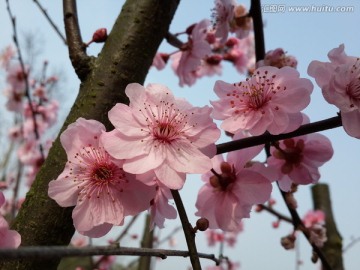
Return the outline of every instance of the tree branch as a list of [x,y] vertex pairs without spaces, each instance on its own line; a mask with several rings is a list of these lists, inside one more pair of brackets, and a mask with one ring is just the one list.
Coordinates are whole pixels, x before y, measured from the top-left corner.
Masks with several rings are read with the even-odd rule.
[[174,199],[179,215],[182,225],[187,244],[190,258],[193,269],[194,270],[201,270],[201,267],[195,241],[195,233],[192,226],[189,221],[183,204],[179,193],[178,190],[171,190],[172,195]]
[[[129,256],[146,256],[150,257],[154,256],[164,259],[168,257],[189,257],[189,251],[143,248],[115,247],[108,247],[100,246],[76,248],[71,247],[51,246],[46,247],[23,247],[16,249],[0,249],[0,256],[2,260],[17,260],[21,259],[32,258],[35,260],[41,260],[51,258],[76,257],[82,257],[99,255],[110,256],[108,255]],[[197,253],[198,257],[211,260],[217,263],[219,262],[214,254]]]
[[33,0],[45,17],[50,24],[58,35],[61,38],[65,45],[67,45],[67,43],[66,39],[60,31],[59,29],[50,17],[47,12],[43,7],[38,1],[39,0]]
[[337,116],[332,118],[331,118],[312,123],[306,124],[300,127],[296,130],[292,132],[278,135],[272,135],[268,133],[259,136],[251,137],[219,144],[217,146],[217,154],[220,154],[233,151],[251,147],[254,146],[277,141],[289,138],[291,138],[308,134],[326,130],[331,129],[342,126],[341,117]]
[[90,57],[86,53],[86,47],[82,40],[78,19],[76,3],[76,0],[63,0],[63,11],[65,28],[70,59],[76,73],[81,81],[84,81],[90,71]]

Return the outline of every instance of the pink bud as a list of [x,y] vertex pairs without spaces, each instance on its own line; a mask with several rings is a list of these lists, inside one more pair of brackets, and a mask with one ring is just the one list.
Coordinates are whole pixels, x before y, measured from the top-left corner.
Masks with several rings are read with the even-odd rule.
[[107,32],[106,28],[101,28],[97,30],[96,30],[94,34],[93,33],[92,41],[96,43],[101,43],[106,41],[107,37]]

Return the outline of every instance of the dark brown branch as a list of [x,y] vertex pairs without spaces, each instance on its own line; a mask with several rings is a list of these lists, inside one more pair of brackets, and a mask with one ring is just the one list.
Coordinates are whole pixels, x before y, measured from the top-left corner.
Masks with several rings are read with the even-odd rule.
[[184,44],[181,40],[179,40],[176,36],[169,32],[168,32],[166,36],[165,37],[166,41],[171,45],[179,49],[181,49]]
[[50,24],[58,35],[61,38],[65,45],[67,45],[67,43],[66,39],[62,33],[61,33],[59,29],[50,17],[47,12],[43,7],[37,0],[33,0],[45,17]]
[[310,239],[310,233],[303,223],[297,211],[289,205],[288,201],[286,198],[286,192],[282,191],[279,186],[279,189],[286,205],[291,215],[294,228],[294,230],[298,230],[302,231],[302,232],[309,243],[312,247],[313,251],[317,254],[322,263],[323,267],[324,270],[332,270],[332,268],[329,263],[327,259],[321,249],[313,243]]
[[174,199],[179,215],[182,225],[187,244],[190,258],[193,269],[194,270],[201,270],[201,267],[195,241],[195,233],[192,226],[189,221],[183,204],[179,193],[178,190],[171,190],[172,195]]
[[[100,255],[109,256],[109,255],[128,256],[153,256],[165,259],[168,257],[187,257],[190,255],[188,251],[145,248],[112,247],[97,246],[91,247],[74,248],[72,247],[49,246],[47,247],[23,247],[16,249],[0,249],[0,256],[2,260],[17,260],[27,258],[31,258],[37,260],[42,260],[46,258],[80,257]],[[211,260],[218,263],[218,259],[212,254],[198,253],[198,257]]]
[[220,154],[250,147],[267,143],[295,137],[317,132],[335,128],[342,126],[341,116],[335,117],[304,125],[292,132],[278,135],[272,135],[267,133],[259,136],[246,138],[239,140],[237,140],[220,144],[217,145],[217,154]]
[[76,4],[76,0],[63,0],[63,10],[64,20],[67,42],[69,50],[69,56],[75,71],[80,80],[83,82],[90,71],[90,57],[86,53],[86,47],[82,40],[78,19]]
[[255,50],[256,62],[257,62],[264,59],[265,55],[265,46],[264,37],[263,24],[261,8],[261,1],[259,0],[251,0],[251,7],[249,11],[249,15],[253,18],[254,33],[255,39]]
[[287,222],[292,224],[293,223],[292,219],[280,213],[272,208],[262,204],[260,204],[257,206],[261,208],[261,209],[266,211],[272,214],[278,218],[279,219]]
[[[32,101],[30,93],[30,89],[28,77],[28,72],[26,72],[24,60],[23,59],[21,50],[20,45],[18,39],[16,23],[16,19],[13,15],[10,7],[9,0],[6,0],[6,4],[8,13],[12,24],[13,32],[13,40],[15,44],[17,50],[18,58],[20,65],[23,78],[25,85],[25,96],[28,102],[31,113],[31,117],[33,122],[34,134],[37,141],[40,137],[37,123],[36,118],[36,112],[33,104]],[[39,142],[39,149],[41,156],[41,157],[44,161],[45,158],[42,146]]]
[[332,269],[337,270],[344,270],[342,252],[342,238],[338,230],[333,216],[329,187],[327,184],[316,184],[311,188],[314,205],[314,209],[318,209],[323,211],[325,215],[325,223],[327,240],[322,248],[322,250],[328,259]]

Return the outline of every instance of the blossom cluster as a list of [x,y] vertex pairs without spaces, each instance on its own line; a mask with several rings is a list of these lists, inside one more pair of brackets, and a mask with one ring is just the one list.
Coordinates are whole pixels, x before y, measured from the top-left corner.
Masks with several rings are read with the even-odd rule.
[[221,128],[232,135],[233,140],[238,140],[247,136],[260,135],[266,132],[274,135],[292,131],[309,122],[307,116],[301,112],[309,103],[313,87],[311,81],[300,77],[298,72],[292,67],[263,66],[255,70],[251,77],[239,83],[231,84],[221,81],[216,82],[214,89],[220,99],[211,103],[213,107],[193,107],[185,99],[176,98],[166,86],[158,84],[149,84],[147,88],[135,83],[128,85],[125,91],[130,100],[130,105],[116,104],[109,112],[109,119],[115,128],[107,133],[105,127],[97,121],[80,118],[68,127],[61,136],[61,142],[68,155],[68,161],[62,174],[49,184],[49,196],[65,207],[74,206],[73,216],[75,228],[83,234],[95,237],[105,235],[113,225],[122,225],[126,216],[135,215],[147,209],[152,217],[152,226],[156,225],[163,228],[165,219],[176,219],[176,211],[170,202],[172,198],[171,190],[180,190],[185,182],[186,174],[193,173],[203,174],[204,186],[200,189],[196,203],[197,210],[196,215],[209,221],[209,229],[219,229],[230,232],[238,231],[243,218],[249,217],[253,205],[262,204],[270,200],[273,181],[277,181],[281,189],[289,194],[288,199],[293,208],[297,206],[292,194],[294,187],[318,182],[320,178],[319,168],[332,157],[333,151],[330,141],[322,134],[309,134],[272,143],[269,150],[270,155],[264,164],[253,159],[264,149],[263,145],[231,152],[225,158],[216,154],[215,143],[220,136],[220,132],[212,118],[222,120]]
[[17,145],[17,158],[26,168],[27,185],[30,186],[44,160],[46,153],[52,143],[44,138],[46,131],[56,123],[59,106],[58,102],[51,97],[51,92],[58,80],[56,76],[47,76],[46,71],[48,64],[47,60],[43,64],[42,73],[39,78],[32,74],[33,70],[28,66],[22,66],[19,62],[15,60],[16,53],[10,45],[1,55],[1,64],[7,74],[6,79],[6,86],[4,93],[7,98],[6,107],[8,111],[14,115],[14,125],[9,129],[8,136],[11,141]]

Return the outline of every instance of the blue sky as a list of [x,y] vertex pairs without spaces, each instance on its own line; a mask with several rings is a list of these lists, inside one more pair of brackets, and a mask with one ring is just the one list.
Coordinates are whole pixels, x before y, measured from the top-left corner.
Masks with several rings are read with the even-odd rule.
[[[360,24],[360,2],[355,0],[319,1],[284,1],[265,0],[261,3],[267,7],[271,5],[285,6],[285,12],[264,12],[266,50],[283,47],[288,53],[297,57],[299,63],[298,69],[302,77],[309,78],[306,72],[308,64],[313,60],[327,61],[327,52],[344,42],[347,55],[360,56],[360,42],[358,28]],[[347,136],[342,127],[334,130],[322,132],[332,140],[335,153],[334,158],[321,168],[322,181],[330,184],[333,208],[339,231],[343,235],[344,244],[349,243],[352,236],[360,237],[360,212],[357,207],[360,203],[360,175],[357,171],[359,160],[360,141]],[[265,213],[260,214],[252,213],[250,219],[245,221],[245,230],[239,237],[236,249],[226,249],[225,254],[241,263],[241,269],[295,269],[295,251],[285,251],[279,244],[280,238],[291,231],[291,227],[283,222],[277,230],[272,229],[271,223],[275,218]],[[79,87],[79,82],[72,69],[66,48],[32,1],[12,0],[10,2],[17,21],[20,36],[30,33],[41,50],[38,60],[47,59],[54,70],[61,70],[64,80],[59,89],[62,99],[61,117],[65,117],[75,98]],[[193,87],[180,88],[176,77],[169,67],[163,71],[150,70],[146,82],[161,83],[167,85],[178,96],[185,97],[193,104],[199,106],[209,105],[209,100],[215,100],[216,96],[213,92],[213,86],[216,80],[220,79],[230,83],[245,79],[229,65],[224,64],[223,76],[200,79]],[[78,2],[78,7],[81,30],[84,41],[88,41],[96,29],[102,27],[110,29],[124,1],[108,1],[83,0]],[[180,32],[191,24],[211,16],[212,0],[182,0],[170,28],[171,32]],[[335,116],[337,111],[335,107],[326,103],[315,83],[312,102],[305,111],[313,122]],[[192,222],[196,221],[194,204],[196,200],[197,189],[202,185],[199,176],[190,176],[181,194],[188,209],[189,217]],[[0,1],[0,49],[11,43],[11,28],[4,1]],[[289,12],[289,8],[294,5],[299,6],[333,7],[346,6],[354,7],[353,12]],[[63,33],[62,1],[41,1]],[[297,195],[300,216],[312,208],[310,187],[302,187]],[[344,256],[345,265],[347,270],[357,270],[360,263],[360,245],[348,251]],[[185,269],[189,264],[188,259],[176,258],[157,263],[157,269]],[[319,269],[310,262],[311,250],[302,236],[300,242],[301,254],[304,264],[300,269]],[[274,186],[273,196],[278,200],[277,209],[287,214],[278,192]],[[203,235],[198,235],[198,245],[201,252],[208,252]],[[94,44],[88,50],[89,54],[96,55],[102,47],[98,44]],[[175,248],[186,249],[180,232],[176,236],[180,245]],[[169,231],[179,224],[179,220],[166,223]],[[159,51],[170,52],[174,50],[164,43]],[[135,229],[140,234],[142,230],[140,221]],[[4,99],[0,98],[0,106],[3,106]],[[0,77],[0,86],[4,86],[2,80]],[[245,5],[249,6],[249,1],[244,1]],[[216,253],[218,250],[209,250]]]

